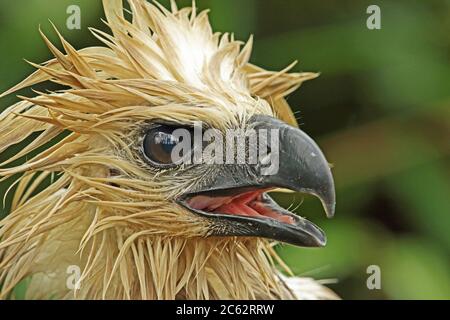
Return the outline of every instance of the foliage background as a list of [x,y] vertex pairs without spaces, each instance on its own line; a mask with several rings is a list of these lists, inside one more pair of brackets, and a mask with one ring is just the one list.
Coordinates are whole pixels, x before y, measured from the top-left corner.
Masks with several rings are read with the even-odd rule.
[[[450,0],[410,1],[370,1],[344,0],[340,1],[256,0],[197,0],[199,8],[211,8],[211,19],[216,31],[234,31],[238,39],[246,40],[250,34],[255,34],[255,48],[252,61],[269,69],[280,70],[294,60],[301,60],[297,70],[322,72],[320,78],[306,84],[288,100],[296,111],[303,129],[318,141],[333,164],[338,196],[337,217],[331,221],[326,220],[318,201],[307,197],[284,195],[277,198],[286,205],[295,202],[300,205],[296,211],[323,226],[329,237],[329,245],[324,249],[307,250],[286,246],[279,247],[279,252],[296,274],[329,280],[330,286],[346,299],[450,299],[450,200],[449,157],[450,143]],[[55,41],[48,18],[52,20],[76,48],[99,44],[86,28],[92,26],[106,30],[100,19],[103,15],[100,0],[18,0],[0,2],[0,91],[4,91],[34,70],[21,59],[40,63],[51,57],[38,33],[38,25]],[[366,28],[366,8],[372,4],[380,5],[382,12],[382,31],[371,31]],[[66,30],[67,7],[73,4],[79,5],[82,12],[82,30]],[[368,290],[366,269],[371,265],[379,265],[382,273],[382,290]],[[12,96],[0,100],[0,111],[17,99]],[[0,184],[0,196],[9,188],[7,182]],[[48,86],[35,88],[42,90],[53,88]],[[7,204],[0,216],[8,212]],[[32,95],[30,90],[20,93]],[[190,2],[181,0],[182,6]]]

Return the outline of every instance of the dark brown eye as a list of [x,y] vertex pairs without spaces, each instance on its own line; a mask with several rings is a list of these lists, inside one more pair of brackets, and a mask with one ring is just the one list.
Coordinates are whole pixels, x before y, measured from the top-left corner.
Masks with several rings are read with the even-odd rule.
[[182,139],[176,137],[173,133],[178,129],[169,126],[165,126],[161,125],[149,131],[146,135],[144,139],[143,146],[143,150],[147,158],[154,164],[160,166],[170,166],[174,165],[172,154],[173,150]]
[[[147,160],[154,166],[162,168],[168,168],[177,166],[187,159],[186,157],[190,157],[192,153],[193,132],[192,128],[169,126],[170,125],[158,125],[158,126],[148,131],[144,137],[143,146],[143,152]],[[178,146],[177,150],[174,149]]]

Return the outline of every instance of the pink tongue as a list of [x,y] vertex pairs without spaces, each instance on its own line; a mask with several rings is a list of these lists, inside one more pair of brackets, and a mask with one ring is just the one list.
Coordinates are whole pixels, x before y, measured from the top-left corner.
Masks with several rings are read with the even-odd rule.
[[254,202],[249,205],[256,211],[260,214],[266,217],[272,218],[286,224],[295,224],[295,220],[291,217],[283,215],[277,213],[272,211],[264,206],[262,203],[258,202]]
[[247,204],[254,200],[259,196],[260,196],[261,192],[250,192],[233,199],[233,202],[236,203]]
[[261,192],[249,192],[236,197],[218,197],[198,196],[189,200],[188,205],[192,208],[198,210],[212,212],[219,214],[237,215],[253,217],[259,217],[270,218],[286,224],[295,224],[295,220],[291,217],[282,215],[267,208],[262,202],[258,201],[258,198],[261,194]]
[[190,199],[188,205],[192,208],[198,210],[203,210],[207,209],[214,210],[218,207],[223,206],[221,205],[231,199],[228,197],[218,197],[216,198],[204,196],[197,196],[197,197]]
[[198,210],[203,210],[214,211],[219,208],[223,208],[225,205],[233,203],[237,205],[241,205],[244,206],[248,203],[256,198],[261,193],[254,192],[250,192],[244,194],[237,197],[219,197],[197,196],[189,200],[188,205],[192,208]]
[[248,206],[240,203],[230,203],[219,207],[216,211],[219,213],[223,213],[237,215],[251,216],[256,217],[261,216],[259,213]]

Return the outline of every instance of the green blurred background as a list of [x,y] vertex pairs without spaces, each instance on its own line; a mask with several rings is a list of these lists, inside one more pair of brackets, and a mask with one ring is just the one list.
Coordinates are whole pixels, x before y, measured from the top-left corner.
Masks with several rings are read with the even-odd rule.
[[[307,83],[289,98],[290,105],[296,110],[301,127],[318,141],[334,166],[338,201],[336,219],[327,221],[319,202],[309,197],[279,195],[278,199],[285,204],[299,204],[297,212],[323,226],[330,241],[326,248],[310,250],[284,246],[279,247],[280,254],[296,274],[324,280],[345,299],[450,299],[450,177],[449,173],[450,125],[450,1],[443,0],[427,1],[371,1],[343,0],[339,1],[273,0],[197,0],[199,8],[211,8],[211,20],[216,31],[233,31],[239,39],[246,40],[250,34],[256,35],[252,62],[269,69],[279,70],[298,59],[297,71],[314,71],[322,74],[319,79]],[[100,0],[17,0],[0,2],[0,92],[5,91],[34,70],[21,59],[43,62],[51,57],[38,32],[38,25],[55,41],[48,19],[52,20],[68,40],[77,48],[100,44],[86,29],[91,26],[107,30],[100,20],[103,16]],[[371,31],[366,27],[367,7],[373,4],[380,6],[382,14],[382,30]],[[73,4],[81,6],[82,30],[66,29],[66,8]],[[382,290],[368,290],[367,285],[367,268],[374,264],[381,268]],[[14,95],[0,100],[0,111],[16,100]],[[0,185],[0,194],[4,195],[8,182]],[[32,95],[30,89],[20,93]],[[178,1],[183,6],[191,1]],[[38,90],[54,88],[48,85]],[[7,206],[0,214],[7,214]]]

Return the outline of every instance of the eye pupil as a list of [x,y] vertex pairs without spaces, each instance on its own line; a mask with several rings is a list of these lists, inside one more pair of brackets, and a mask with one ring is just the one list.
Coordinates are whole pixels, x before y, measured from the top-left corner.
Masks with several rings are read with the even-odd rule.
[[174,136],[166,134],[160,134],[159,136],[160,144],[163,149],[166,153],[171,153],[178,142],[175,138]]
[[151,130],[146,134],[143,147],[144,151],[146,157],[154,163],[158,165],[173,165],[172,154],[174,148],[180,141],[172,134],[176,129],[166,126],[160,126]]

